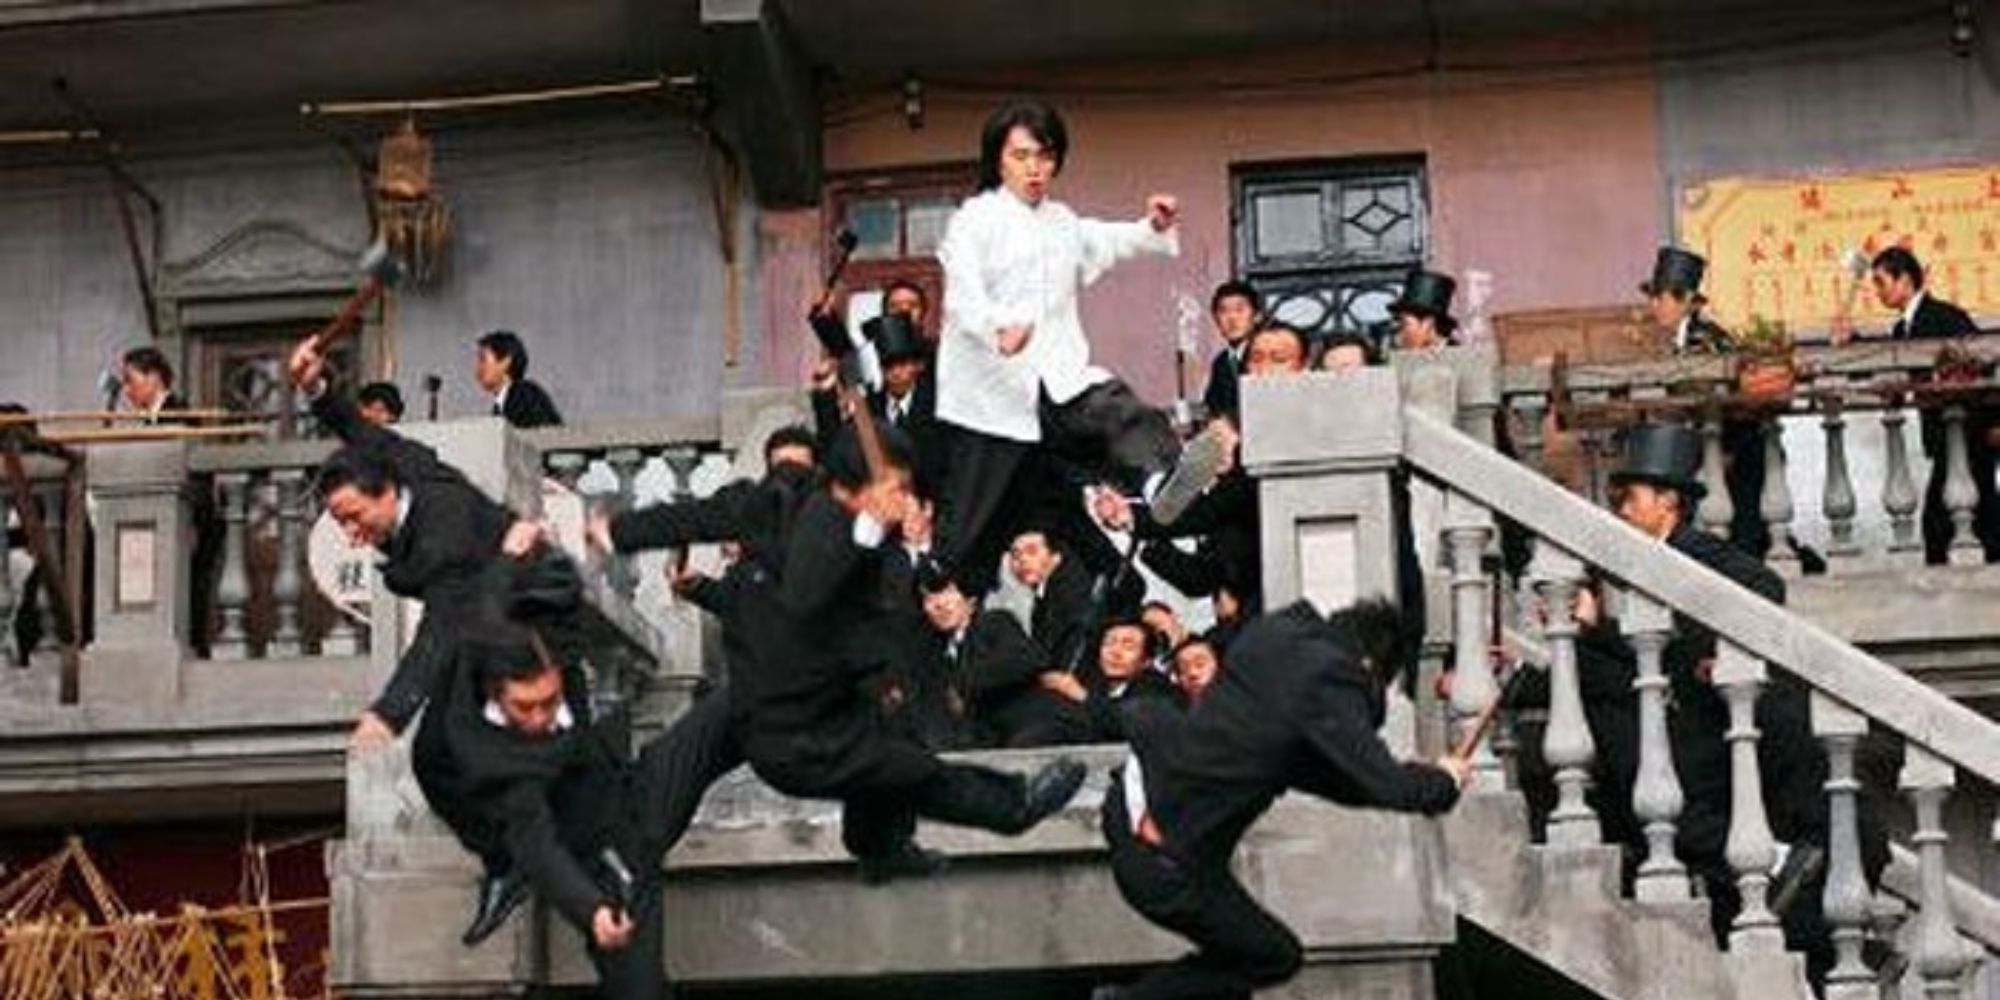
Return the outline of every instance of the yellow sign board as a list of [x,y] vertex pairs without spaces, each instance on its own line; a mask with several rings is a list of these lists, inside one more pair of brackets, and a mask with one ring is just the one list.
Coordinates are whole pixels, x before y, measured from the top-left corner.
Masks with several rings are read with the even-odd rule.
[[1728,178],[1691,186],[1682,192],[1679,223],[1682,244],[1709,259],[1709,312],[1729,329],[1741,328],[1753,314],[1783,322],[1794,332],[1825,330],[1834,316],[1847,313],[1861,333],[1880,332],[1894,320],[1874,299],[1863,275],[1858,286],[1847,262],[1856,253],[1866,257],[1895,244],[1911,250],[1926,267],[1926,286],[1939,297],[1958,303],[1976,317],[2000,317],[2000,165],[1795,179]]

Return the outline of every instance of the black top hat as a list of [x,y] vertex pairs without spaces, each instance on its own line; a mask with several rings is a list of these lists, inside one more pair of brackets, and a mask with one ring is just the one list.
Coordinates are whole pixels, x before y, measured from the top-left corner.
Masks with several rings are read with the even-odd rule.
[[1671,246],[1662,246],[1658,250],[1651,278],[1639,286],[1639,290],[1648,296],[1666,292],[1681,292],[1700,297],[1700,287],[1706,271],[1706,260],[1697,254]]
[[1700,434],[1689,426],[1670,424],[1646,424],[1632,428],[1627,435],[1625,464],[1610,475],[1611,483],[1640,482],[1677,489],[1693,501],[1699,501],[1706,493],[1698,478],[1702,460],[1703,444]]
[[1431,317],[1436,321],[1440,330],[1448,334],[1456,328],[1456,322],[1450,314],[1451,301],[1455,293],[1456,281],[1445,274],[1420,269],[1411,271],[1406,277],[1402,293],[1387,309],[1392,315],[1408,313]]
[[874,345],[881,361],[886,364],[905,359],[927,356],[928,349],[910,318],[902,313],[888,313],[870,319],[863,324],[863,333]]

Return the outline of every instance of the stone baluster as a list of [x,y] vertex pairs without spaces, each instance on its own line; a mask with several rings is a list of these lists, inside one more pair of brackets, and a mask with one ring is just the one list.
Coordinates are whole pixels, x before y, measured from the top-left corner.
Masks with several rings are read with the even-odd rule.
[[1678,860],[1674,847],[1678,820],[1685,802],[1675,768],[1666,717],[1668,680],[1663,670],[1662,655],[1672,629],[1672,615],[1664,605],[1636,591],[1625,591],[1619,623],[1636,656],[1637,676],[1634,683],[1639,709],[1639,762],[1633,796],[1634,815],[1641,821],[1648,844],[1647,856],[1638,869],[1634,895],[1642,902],[1670,902],[1690,899],[1690,884],[1684,865]]
[[1516,397],[1512,408],[1518,416],[1519,433],[1515,443],[1520,457],[1536,469],[1543,470],[1545,465],[1543,450],[1545,445],[1543,423],[1547,410],[1547,397],[1540,393],[1530,393]]
[[1538,538],[1531,571],[1546,618],[1544,633],[1548,644],[1551,698],[1544,744],[1544,759],[1556,772],[1559,799],[1548,821],[1547,840],[1552,847],[1584,847],[1598,844],[1601,838],[1598,820],[1584,798],[1595,748],[1582,705],[1576,646],[1579,628],[1572,605],[1585,577],[1583,564],[1573,556]]
[[1731,723],[1726,735],[1731,754],[1731,812],[1724,857],[1736,873],[1743,904],[1730,933],[1730,950],[1752,953],[1779,953],[1785,948],[1778,920],[1767,904],[1771,871],[1776,859],[1776,845],[1767,817],[1759,763],[1759,732],[1754,711],[1766,679],[1766,664],[1752,653],[1726,641],[1719,643],[1713,679],[1727,702]]
[[1822,910],[1832,931],[1837,963],[1828,974],[1826,1000],[1876,1000],[1880,996],[1874,974],[1862,960],[1862,948],[1872,916],[1872,895],[1864,874],[1859,845],[1857,796],[1861,789],[1855,770],[1855,751],[1868,730],[1866,716],[1815,690],[1811,696],[1812,730],[1825,747],[1829,772],[1826,790],[1829,801],[1828,867]]
[[1827,554],[1831,563],[1858,555],[1861,549],[1855,539],[1855,518],[1859,507],[1849,469],[1846,444],[1846,423],[1843,404],[1838,397],[1827,397],[1821,423],[1825,438],[1826,463],[1822,499],[1823,512],[1829,523],[1830,539]]
[[[1450,704],[1454,746],[1460,746],[1499,693],[1489,653],[1492,594],[1485,568],[1485,552],[1494,532],[1491,513],[1460,493],[1453,492],[1447,495],[1444,533],[1452,574],[1450,580],[1453,603],[1452,637],[1454,657]],[[1489,741],[1481,738],[1473,753],[1473,789],[1496,791],[1505,789],[1504,770]]]
[[1791,540],[1791,524],[1796,513],[1789,484],[1787,457],[1782,443],[1783,427],[1777,415],[1764,420],[1760,429],[1765,458],[1765,476],[1759,502],[1759,512],[1767,527],[1771,542],[1767,560],[1773,569],[1787,575],[1796,575],[1800,565]]
[[1905,561],[1921,557],[1921,544],[1916,516],[1920,499],[1914,482],[1907,439],[1903,429],[1908,420],[1900,397],[1891,399],[1881,418],[1885,435],[1885,456],[1886,474],[1882,498],[1884,508],[1890,519],[1891,533],[1889,548],[1892,556],[1902,556]]
[[1705,489],[1705,494],[1699,505],[1698,516],[1701,528],[1712,536],[1727,539],[1730,535],[1735,515],[1734,503],[1727,485],[1725,456],[1721,440],[1723,425],[1720,413],[1712,411],[1702,421],[1703,455],[1700,479]]
[[565,451],[548,454],[544,462],[550,476],[568,489],[575,491],[588,466],[589,461],[588,456],[581,452]]
[[669,498],[676,503],[694,498],[692,475],[702,462],[702,454],[694,446],[672,447],[663,452],[662,459],[672,478],[672,487]]
[[[631,511],[636,505],[636,480],[646,461],[646,454],[638,448],[621,448],[606,452],[605,461],[616,478],[616,491],[608,504],[613,512]],[[630,556],[621,556],[608,562],[607,570],[613,591],[628,600],[633,599],[639,584],[636,559]]]
[[[224,548],[214,602],[220,617],[220,624],[210,644],[212,658],[219,660],[239,660],[248,658],[247,608],[250,596],[246,557],[246,536],[251,487],[251,475],[244,472],[217,473],[214,478],[215,486],[221,497],[221,512],[225,522]],[[193,627],[198,630],[207,627],[208,622],[195,622]]]
[[273,476],[276,495],[275,515],[278,520],[278,549],[277,562],[271,586],[275,617],[275,623],[268,655],[275,657],[297,657],[304,653],[300,611],[303,594],[303,580],[300,568],[304,555],[302,523],[304,503],[302,499],[304,470],[290,469],[276,472]]
[[1967,445],[1966,410],[1963,405],[1955,403],[1946,407],[1943,413],[1946,472],[1943,499],[1952,524],[1952,535],[1948,552],[1949,564],[1956,566],[1975,566],[1983,564],[1983,549],[1973,529],[1979,492],[1970,471],[1969,454]]
[[1955,783],[1955,770],[1950,763],[1915,745],[1909,745],[1900,784],[1911,800],[1916,820],[1912,839],[1919,856],[1920,894],[1911,958],[1928,1000],[1956,1000],[1960,995],[1960,979],[1969,962],[1960,941],[1950,905],[1946,849],[1949,838],[1943,823],[1942,809]]

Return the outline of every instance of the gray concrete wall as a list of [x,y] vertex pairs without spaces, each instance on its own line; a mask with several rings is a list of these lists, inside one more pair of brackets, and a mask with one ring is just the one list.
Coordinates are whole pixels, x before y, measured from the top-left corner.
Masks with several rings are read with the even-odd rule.
[[1748,174],[1785,176],[1805,173],[1979,162],[2000,158],[2000,84],[1986,67],[2000,62],[1953,57],[1946,43],[1948,20],[1941,14],[1912,16],[1899,29],[1776,54],[1762,50],[1663,65],[1658,86],[1660,145],[1667,190],[1662,192],[1664,217],[1674,219],[1673,194],[1684,184],[1721,176]]
[[[455,231],[446,275],[440,285],[399,295],[392,321],[397,380],[415,406],[424,373],[444,375],[443,413],[462,416],[484,408],[468,375],[472,339],[485,330],[508,326],[528,339],[536,376],[572,418],[712,415],[720,403],[725,278],[698,144],[688,123],[661,108],[437,133],[436,183],[450,204]],[[143,315],[105,183],[94,169],[0,172],[0,397],[39,407],[95,404],[94,375],[119,349],[146,342]],[[255,150],[154,157],[138,150],[130,169],[164,203],[166,262],[185,261],[247,223],[260,220],[293,223],[318,242],[357,249],[367,241],[365,214],[352,168],[340,150],[300,128],[296,141]],[[754,240],[745,240],[744,297],[754,289]]]

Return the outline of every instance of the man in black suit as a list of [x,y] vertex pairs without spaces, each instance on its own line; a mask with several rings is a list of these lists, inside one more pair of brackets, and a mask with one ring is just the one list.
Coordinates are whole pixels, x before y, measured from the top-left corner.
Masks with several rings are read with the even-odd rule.
[[503,417],[511,426],[523,429],[562,425],[563,419],[548,394],[539,384],[526,378],[529,359],[525,346],[519,337],[511,331],[497,330],[481,336],[476,343],[474,377],[481,389],[493,397],[492,415]]
[[[213,481],[205,476],[191,476],[183,485],[182,496],[188,507],[194,542],[190,562],[190,647],[198,658],[209,657],[215,590],[218,586],[225,554],[226,526],[214,493]],[[121,393],[128,408],[143,415],[143,424],[153,426],[176,422],[174,414],[189,409],[185,398],[174,390],[176,372],[164,353],[150,345],[131,349],[123,355],[120,370]]]
[[406,409],[404,400],[397,386],[393,382],[375,381],[364,385],[356,391],[355,400],[358,412],[362,419],[377,426],[386,427],[401,422]]
[[1035,526],[1015,536],[1008,550],[1007,566],[1015,581],[1035,595],[1029,621],[1029,634],[1049,653],[1052,663],[1068,664],[1081,663],[1090,632],[1094,629],[1093,576],[1080,559],[1073,558],[1053,540],[1050,530]]
[[[1954,339],[1975,336],[1981,331],[1967,313],[1957,305],[1932,296],[1925,289],[1925,270],[1912,252],[1898,246],[1881,251],[1871,262],[1871,282],[1880,304],[1899,313],[1889,335],[1893,339]],[[1968,464],[1978,495],[1974,513],[1974,538],[1982,545],[1986,562],[2000,562],[2000,494],[1996,494],[1996,449],[1992,431],[2000,426],[2000,408],[1968,405],[1965,423]],[[1946,564],[1954,528],[1944,498],[1947,468],[1944,425],[1937,409],[1926,409],[1921,417],[1922,444],[1932,466],[1920,517],[1927,564]]]
[[1120,990],[1101,989],[1098,995],[1130,1000],[1181,997],[1241,997],[1292,978],[1303,961],[1295,935],[1251,897],[1230,873],[1230,858],[1245,832],[1284,791],[1300,790],[1342,804],[1436,815],[1453,807],[1470,770],[1465,761],[1447,756],[1435,765],[1397,762],[1376,733],[1384,719],[1386,687],[1414,660],[1415,640],[1396,608],[1384,601],[1369,601],[1324,617],[1303,601],[1253,621],[1231,647],[1229,666],[1187,712],[1160,700],[1140,699],[1125,714],[1133,751],[1104,798],[1102,819],[1116,881],[1125,900],[1149,920],[1192,941],[1196,951]]
[[[459,664],[459,638],[477,607],[478,581],[503,556],[522,558],[538,545],[540,531],[486,496],[427,447],[363,419],[353,404],[328,386],[323,361],[309,339],[296,348],[287,366],[295,384],[313,398],[313,416],[344,443],[321,467],[317,487],[327,511],[355,545],[370,545],[384,557],[380,579],[393,594],[424,602],[422,621],[383,691],[358,720],[350,741],[357,750],[377,750],[395,739],[426,704],[441,704]],[[470,945],[491,934],[525,898],[526,883],[508,857],[495,829],[466,799],[462,769],[449,750],[440,713],[426,712],[412,744],[412,768],[430,806],[484,866],[473,919],[463,938]]]
[[[929,346],[922,340],[916,321],[901,312],[890,312],[867,321],[861,328],[881,364],[882,386],[867,392],[866,401],[878,423],[897,428],[910,438],[917,454],[916,487],[920,495],[931,497],[941,483],[948,454],[936,416],[936,386],[930,369]],[[810,399],[822,449],[848,418],[841,411],[837,387],[837,367],[829,358],[816,369]]]
[[[631,758],[629,724],[622,714],[592,719],[581,689],[570,689],[581,675],[561,665],[536,626],[510,619],[505,604],[518,594],[502,596],[500,612],[481,618],[477,635],[463,647],[472,664],[461,672],[443,708],[452,753],[464,763],[469,800],[494,828],[538,895],[584,935],[588,952],[598,970],[602,995],[623,1000],[646,1000],[667,995],[662,955],[660,871],[665,854],[686,830],[705,788],[683,779],[703,768],[714,743],[713,718],[690,712]],[[540,583],[544,608],[529,620],[574,613],[576,592]],[[491,579],[513,576],[505,568]]]
[[1220,416],[1234,417],[1239,407],[1239,378],[1243,371],[1248,341],[1260,318],[1262,310],[1261,296],[1248,282],[1232,280],[1218,285],[1211,296],[1211,317],[1225,345],[1212,360],[1203,398],[1205,412],[1210,419]]
[[[860,680],[882,672],[879,609],[881,551],[908,513],[911,455],[903,435],[884,427],[881,437],[886,468],[869,469],[856,433],[843,429],[824,459],[827,482],[803,491],[759,489],[756,503],[701,501],[667,506],[688,510],[669,514],[656,507],[593,526],[591,535],[626,552],[653,545],[736,539],[744,544],[745,583],[736,591],[734,620],[725,622],[731,674],[724,695],[697,704],[726,701],[728,743],[767,783],[785,794],[843,801],[843,840],[869,882],[935,870],[938,860],[913,842],[917,816],[1015,834],[1062,807],[1082,782],[1083,766],[1069,759],[1053,762],[1027,780],[981,767],[939,760],[930,750],[882,731],[877,706],[864,695]],[[649,519],[648,531],[623,526],[639,514]]]

